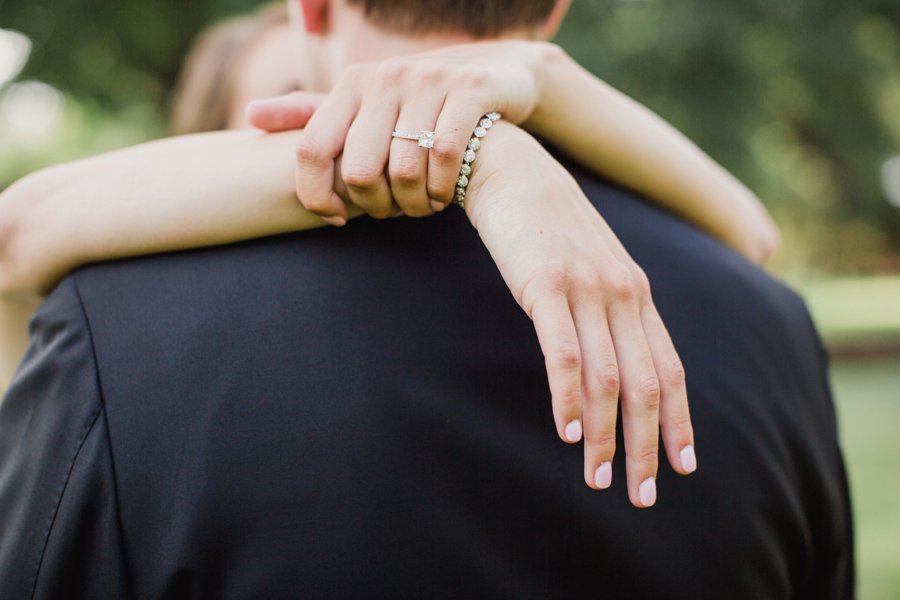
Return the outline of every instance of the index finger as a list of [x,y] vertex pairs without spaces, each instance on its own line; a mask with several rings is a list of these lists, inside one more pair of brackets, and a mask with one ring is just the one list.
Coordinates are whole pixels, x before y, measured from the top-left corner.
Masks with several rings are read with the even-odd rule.
[[351,85],[342,85],[330,94],[310,120],[306,128],[301,134],[296,153],[297,163],[295,174],[296,191],[301,204],[308,210],[321,216],[328,222],[335,225],[345,224],[348,214],[345,204],[333,190],[335,171],[335,160],[342,152],[347,135],[359,107],[359,95]]
[[552,399],[553,409],[558,435],[563,440],[569,443],[575,443],[581,440],[583,431],[582,418],[581,353],[574,321],[567,300],[564,296],[554,294],[536,302],[532,314],[534,324],[545,359]]
[[684,369],[669,335],[655,307],[651,304],[642,310],[642,319],[647,339],[659,377],[661,390],[660,407],[660,424],[662,436],[668,459],[673,469],[680,474],[687,475],[696,470],[697,462],[694,446],[694,438],[688,402]]

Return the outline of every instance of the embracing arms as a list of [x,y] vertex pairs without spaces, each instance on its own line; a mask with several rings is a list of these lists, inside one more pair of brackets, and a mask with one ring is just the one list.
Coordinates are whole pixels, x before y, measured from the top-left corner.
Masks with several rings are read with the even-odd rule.
[[[677,177],[679,169],[701,179],[721,170],[671,128],[577,70],[569,74],[607,98],[572,109],[575,119],[561,127],[568,139],[556,139],[544,102],[568,102],[570,97],[547,99],[532,63],[548,60],[546,45],[529,45],[531,62],[521,60],[520,47],[509,42],[514,59],[502,56],[484,70],[485,49],[474,45],[413,58],[414,70],[395,60],[386,67],[360,66],[317,112],[306,131],[264,136],[253,132],[230,132],[164,140],[37,173],[12,186],[0,199],[0,291],[6,303],[49,288],[68,271],[87,262],[229,242],[320,226],[322,219],[296,203],[295,184],[301,188],[300,199],[320,215],[347,218],[365,211],[384,217],[395,211],[394,201],[409,214],[430,214],[428,195],[448,203],[462,156],[452,144],[464,145],[483,107],[501,109],[511,120],[528,125],[593,168],[648,194],[660,193],[668,207],[692,196]],[[647,280],[566,172],[525,131],[500,122],[479,154],[466,209],[517,301],[533,320],[545,356],[558,435],[570,443],[585,438],[585,481],[593,488],[607,487],[615,441],[615,408],[621,394],[630,499],[637,507],[654,504],[659,426],[672,468],[685,475],[696,467],[683,373],[668,335],[653,305]],[[456,97],[412,93],[406,97],[458,109],[444,129],[457,139],[441,146],[443,186],[409,170],[414,161],[399,162],[408,171],[399,178],[389,131],[401,122],[378,112],[385,107],[366,98],[390,99],[383,93],[403,80],[415,87],[417,76],[429,77],[437,91],[452,89]],[[748,220],[736,214],[747,208],[709,199],[709,186],[696,186],[701,200],[686,205],[689,218],[701,224],[708,209],[707,228],[755,260],[754,245],[729,241],[723,231],[745,230]],[[680,156],[685,165],[654,153],[654,146],[627,141],[631,128],[658,138],[659,145]],[[262,111],[262,115],[283,125],[314,112],[307,107]],[[712,184],[712,195],[729,195],[743,189],[726,174]],[[607,130],[611,143],[576,130],[586,122]],[[387,143],[366,164],[367,140]],[[390,107],[403,116],[402,95]],[[374,189],[390,174],[390,190]],[[335,113],[335,102],[344,98],[344,113]],[[396,148],[420,153],[414,143]],[[641,171],[644,160],[657,179]],[[353,80],[371,84],[370,88],[353,87]],[[334,163],[343,151],[346,167]],[[353,183],[345,189],[336,174]],[[295,156],[301,160],[295,181]],[[317,193],[326,200],[316,205]]]
[[[450,201],[445,194],[453,185],[468,135],[481,114],[498,109],[509,120],[552,144],[594,172],[631,189],[704,230],[756,264],[765,262],[777,248],[780,234],[758,198],[681,133],[645,107],[591,75],[555,44],[529,41],[490,41],[457,46],[423,54],[352,66],[327,98],[304,92],[253,103],[248,112],[253,125],[268,131],[307,127],[299,154],[298,196],[306,207],[331,221],[345,219],[344,206],[327,189],[330,160],[343,151],[342,176],[350,185],[350,201],[378,219],[399,209],[412,216],[432,214],[427,200]],[[425,172],[409,169],[415,150],[390,148],[390,164],[386,144],[392,128],[418,130],[431,124],[438,135]]]
[[[609,486],[615,444],[616,410],[621,390],[626,447],[629,497],[637,507],[654,504],[660,426],[671,466],[683,475],[693,470],[693,439],[683,378],[674,348],[652,303],[646,279],[564,169],[532,138],[512,124],[497,123],[476,162],[466,209],[516,299],[533,320],[545,354],[557,432],[568,443],[585,440],[585,482],[596,490]],[[322,222],[295,202],[293,152],[297,132],[265,136],[252,132],[228,132],[163,140],[51,170],[13,186],[0,199],[0,220],[11,225],[0,273],[5,294],[0,311],[33,289],[44,290],[66,271],[88,261],[222,243],[316,226]],[[552,218],[548,218],[545,201],[551,194],[555,199]],[[346,191],[339,182],[335,189],[346,198]],[[15,339],[4,335],[4,344]]]

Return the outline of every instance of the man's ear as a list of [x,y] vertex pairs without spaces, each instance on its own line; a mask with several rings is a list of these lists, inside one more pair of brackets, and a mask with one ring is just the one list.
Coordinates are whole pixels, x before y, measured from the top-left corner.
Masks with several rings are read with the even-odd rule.
[[552,39],[558,31],[571,5],[571,0],[556,0],[555,6],[550,14],[540,28],[540,38],[547,40]]
[[328,27],[328,20],[331,2],[330,0],[290,0],[290,1],[299,3],[305,29],[308,34],[320,35],[326,32]]

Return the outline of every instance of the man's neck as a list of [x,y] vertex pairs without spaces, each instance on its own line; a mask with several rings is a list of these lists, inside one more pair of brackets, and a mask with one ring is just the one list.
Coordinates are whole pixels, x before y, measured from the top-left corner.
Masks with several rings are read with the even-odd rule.
[[[464,33],[454,34],[447,33],[423,35],[411,35],[392,32],[375,26],[366,19],[361,11],[354,7],[337,8],[341,13],[333,16],[334,31],[324,39],[324,70],[332,86],[347,66],[361,62],[381,61],[389,58],[426,52],[451,45],[480,41],[484,41]],[[537,36],[535,31],[524,29],[507,32],[493,39],[533,39]],[[342,3],[335,3],[338,7]]]

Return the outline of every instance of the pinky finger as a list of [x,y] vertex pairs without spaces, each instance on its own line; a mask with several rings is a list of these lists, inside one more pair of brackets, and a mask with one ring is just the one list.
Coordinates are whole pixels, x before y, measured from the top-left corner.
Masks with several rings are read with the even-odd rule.
[[562,296],[552,296],[535,304],[532,315],[536,331],[545,359],[552,399],[553,411],[558,434],[564,442],[575,443],[581,440],[583,431],[582,420],[581,355],[575,326],[566,298]]
[[689,409],[684,370],[670,337],[655,307],[651,305],[644,308],[642,312],[642,321],[660,384],[660,402],[659,417],[663,441],[670,464],[676,472],[686,475],[696,470],[697,462],[694,447],[694,434]]

